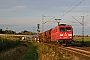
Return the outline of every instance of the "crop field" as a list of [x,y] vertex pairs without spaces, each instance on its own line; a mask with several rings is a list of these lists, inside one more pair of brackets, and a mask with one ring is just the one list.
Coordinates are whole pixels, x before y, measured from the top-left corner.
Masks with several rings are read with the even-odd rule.
[[[82,41],[82,37],[74,37],[74,40],[77,41]],[[90,41],[90,37],[84,37],[84,41]]]
[[82,40],[82,37],[74,37],[75,44],[76,43],[80,43],[84,42],[84,45],[89,46],[90,46],[90,37],[88,36],[89,37],[84,37],[84,40]]

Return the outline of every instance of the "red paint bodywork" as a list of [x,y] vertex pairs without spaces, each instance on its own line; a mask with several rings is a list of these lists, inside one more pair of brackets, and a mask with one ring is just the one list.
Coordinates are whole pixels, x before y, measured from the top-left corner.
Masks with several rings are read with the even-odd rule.
[[73,39],[73,29],[71,25],[64,25],[66,26],[62,25],[58,25],[60,26],[57,26],[54,28],[46,31],[42,33],[40,33],[39,32],[38,37],[41,42],[45,42],[58,41],[72,41]]
[[[51,39],[52,41],[59,40],[72,40],[73,38],[73,30],[71,25],[66,25],[68,26],[58,26],[53,29],[52,28],[51,35]],[[60,31],[60,29],[63,29],[66,28],[64,29],[69,28],[71,30],[67,31]]]

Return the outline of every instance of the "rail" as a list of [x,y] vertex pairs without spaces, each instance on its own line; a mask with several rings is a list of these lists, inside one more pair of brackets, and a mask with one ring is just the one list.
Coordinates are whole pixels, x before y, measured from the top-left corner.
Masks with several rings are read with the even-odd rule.
[[76,48],[70,47],[64,47],[57,45],[53,45],[55,44],[51,45],[53,44],[46,44],[47,46],[57,51],[61,51],[73,54],[76,56],[77,55],[81,56],[82,58],[86,57],[90,58],[90,51],[88,51]]

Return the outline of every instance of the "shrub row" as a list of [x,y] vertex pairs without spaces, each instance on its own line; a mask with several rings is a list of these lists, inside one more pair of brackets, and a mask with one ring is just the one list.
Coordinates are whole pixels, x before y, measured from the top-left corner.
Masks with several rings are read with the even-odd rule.
[[51,48],[48,47],[42,43],[35,43],[35,44],[37,47],[38,59],[39,60],[70,60],[74,57],[66,53],[61,52],[63,51],[59,52],[61,51],[56,51]]
[[2,38],[0,38],[0,52],[2,52],[2,51],[10,48],[15,46],[19,44],[21,42],[18,40],[10,40]]

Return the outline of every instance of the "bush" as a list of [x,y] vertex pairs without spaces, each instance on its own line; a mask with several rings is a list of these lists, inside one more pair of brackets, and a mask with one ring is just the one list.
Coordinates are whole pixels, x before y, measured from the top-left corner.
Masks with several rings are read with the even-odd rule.
[[21,42],[18,40],[10,40],[2,38],[0,38],[0,52],[2,52],[2,51],[10,48],[15,46],[19,44]]
[[48,47],[42,43],[35,43],[35,44],[37,47],[38,56],[39,56],[38,60],[71,60],[72,58],[72,56],[66,53],[67,54],[63,54],[63,52],[59,52],[55,51],[51,48]]

